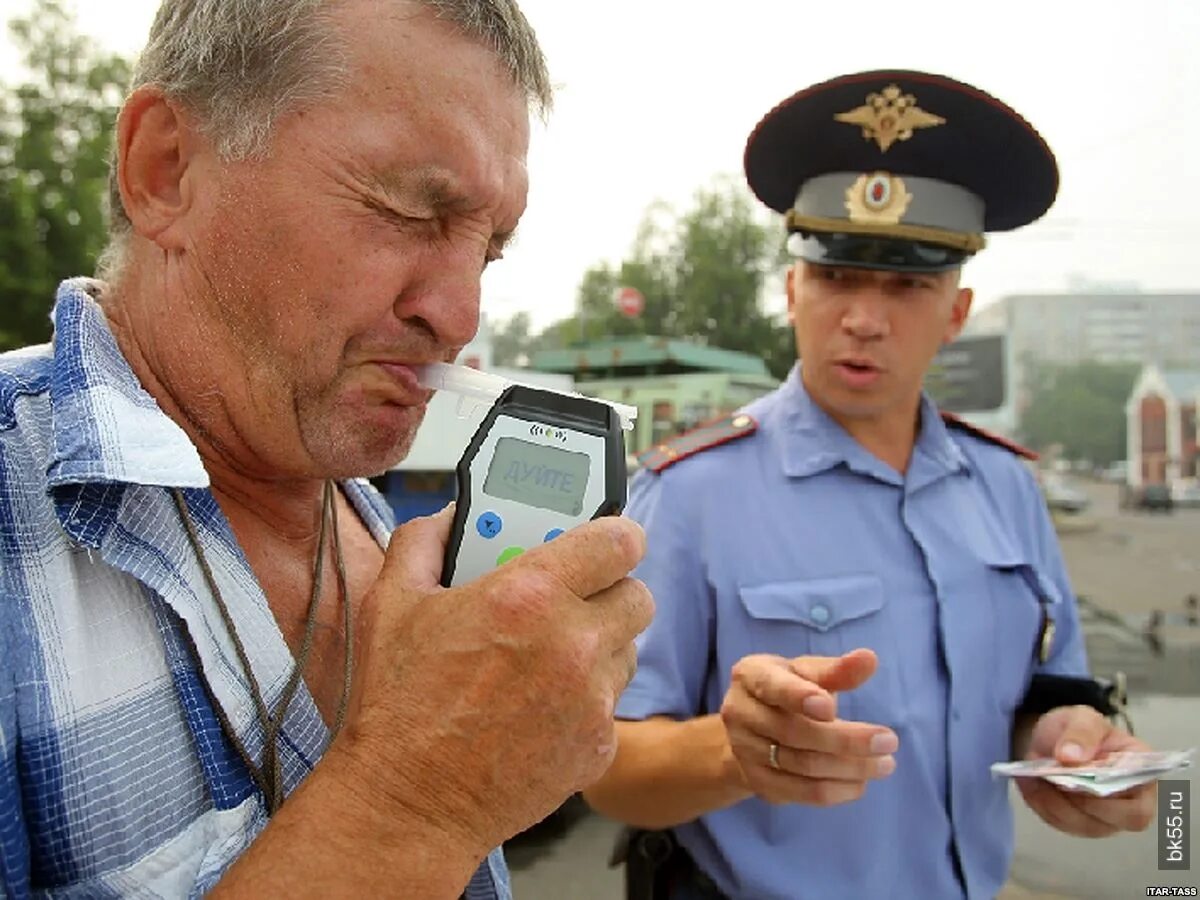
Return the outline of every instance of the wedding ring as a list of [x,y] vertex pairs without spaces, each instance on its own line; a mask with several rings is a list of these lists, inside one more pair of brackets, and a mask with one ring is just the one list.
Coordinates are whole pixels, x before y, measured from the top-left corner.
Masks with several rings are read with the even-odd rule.
[[772,742],[769,747],[768,762],[771,768],[778,770],[780,766],[778,754],[780,748],[778,743]]

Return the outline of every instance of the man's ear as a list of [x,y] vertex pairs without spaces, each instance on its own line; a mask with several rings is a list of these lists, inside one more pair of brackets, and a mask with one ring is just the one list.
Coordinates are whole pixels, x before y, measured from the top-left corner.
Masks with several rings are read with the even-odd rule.
[[798,264],[789,266],[786,275],[787,317],[788,323],[794,325],[795,321],[796,288],[795,281],[797,274]]
[[950,316],[943,338],[943,344],[949,344],[959,336],[967,321],[973,301],[973,290],[968,288],[957,289]]
[[194,198],[189,170],[202,142],[191,119],[177,102],[169,99],[155,86],[143,86],[134,91],[123,106],[118,120],[117,135],[118,183],[123,204],[135,232],[167,250],[183,246],[182,230],[175,227],[188,210]]

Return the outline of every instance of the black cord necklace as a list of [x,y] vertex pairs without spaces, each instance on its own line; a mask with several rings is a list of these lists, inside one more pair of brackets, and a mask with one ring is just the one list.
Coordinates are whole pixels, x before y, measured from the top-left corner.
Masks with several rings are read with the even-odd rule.
[[[331,532],[339,594],[344,614],[345,641],[343,687],[330,738],[337,735],[344,721],[352,681],[353,659],[352,613],[338,524],[334,482],[325,481],[311,595],[306,616],[303,640],[290,677],[281,694],[274,715],[270,712],[228,608],[217,585],[183,495],[179,489],[173,489],[172,494],[190,543],[196,554],[205,578],[248,680],[257,718],[263,731],[264,741],[261,765],[254,761],[213,695],[211,686],[208,691],[221,727],[247,766],[256,784],[265,797],[268,815],[273,815],[284,802],[284,787],[278,750],[278,740],[289,705],[298,687],[312,647],[320,599],[327,531]],[[189,641],[198,675],[207,683],[194,642]]]

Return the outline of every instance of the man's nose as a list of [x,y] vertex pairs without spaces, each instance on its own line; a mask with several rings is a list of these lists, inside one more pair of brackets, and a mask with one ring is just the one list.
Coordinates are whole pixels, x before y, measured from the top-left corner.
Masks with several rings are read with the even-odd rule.
[[851,299],[842,320],[842,326],[845,331],[858,339],[867,340],[884,337],[888,332],[888,322],[884,299],[873,291],[859,291]]
[[396,299],[393,313],[402,320],[418,322],[443,348],[464,346],[475,336],[480,320],[481,274],[479,261],[446,253],[429,259],[420,273]]

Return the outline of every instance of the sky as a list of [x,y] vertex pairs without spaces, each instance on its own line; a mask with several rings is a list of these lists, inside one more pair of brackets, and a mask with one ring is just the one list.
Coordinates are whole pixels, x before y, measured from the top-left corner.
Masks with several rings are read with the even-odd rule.
[[[975,3],[942,0],[826,2],[795,0],[603,0],[525,0],[520,5],[541,39],[556,88],[555,108],[546,124],[533,125],[529,205],[510,251],[485,274],[483,308],[494,323],[528,310],[537,329],[572,313],[582,273],[599,262],[618,263],[629,251],[645,210],[659,200],[683,212],[697,191],[721,176],[740,176],[745,139],[759,119],[775,104],[809,84],[849,72],[887,67],[941,72],[990,92],[1018,110],[1040,130],[1058,157],[1062,177],[1059,199],[1045,219],[1017,232],[991,236],[988,248],[967,266],[964,278],[983,306],[1009,293],[1059,291],[1082,285],[1138,285],[1144,290],[1200,290],[1200,53],[1200,3],[1190,0],[1095,1],[1087,4],[1052,0]],[[110,2],[75,0],[79,29],[102,47],[133,57],[144,41],[157,1],[119,0],[119,16]],[[5,34],[0,45],[0,80],[14,77],[16,55]],[[29,9],[30,0],[5,0],[3,17]],[[783,309],[782,295],[764,298],[769,309]]]

